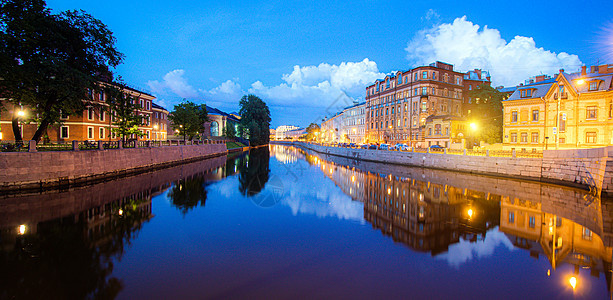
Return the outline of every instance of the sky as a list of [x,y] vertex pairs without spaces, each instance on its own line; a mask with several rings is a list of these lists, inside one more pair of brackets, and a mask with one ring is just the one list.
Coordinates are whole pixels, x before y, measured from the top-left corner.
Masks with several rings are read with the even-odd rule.
[[613,63],[613,15],[606,13],[613,11],[613,1],[541,1],[266,1],[165,1],[115,0],[97,1],[47,0],[47,5],[55,12],[81,8],[106,24],[116,37],[118,50],[125,54],[125,60],[115,71],[131,86],[154,95],[157,103],[170,110],[184,99],[230,112],[239,111],[239,99],[245,94],[255,94],[264,100],[271,110],[272,128],[282,125],[306,126],[312,122],[320,123],[322,119],[355,102],[364,100],[366,86],[394,71],[405,70],[437,61],[452,63],[456,70],[463,72],[477,68],[489,71],[495,86],[514,86],[533,76],[542,74],[555,75],[561,67],[567,72],[578,71],[582,65]]

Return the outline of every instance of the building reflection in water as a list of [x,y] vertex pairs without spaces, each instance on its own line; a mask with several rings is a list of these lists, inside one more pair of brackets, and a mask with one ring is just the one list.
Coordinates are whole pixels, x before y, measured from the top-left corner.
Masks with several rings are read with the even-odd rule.
[[0,200],[0,298],[19,299],[45,299],[50,297],[60,299],[113,298],[124,288],[121,280],[112,276],[114,260],[120,260],[127,246],[136,238],[144,224],[154,217],[152,213],[152,197],[171,189],[173,204],[181,211],[188,210],[199,203],[203,205],[206,198],[206,190],[202,188],[207,181],[218,180],[237,172],[234,161],[238,157],[231,157],[226,165],[226,156],[207,160],[90,186],[61,191],[54,191],[40,195],[13,195]]
[[[587,192],[569,188],[529,183],[529,187],[515,181],[473,176],[465,174],[453,175],[458,186],[443,183],[452,172],[429,170],[429,176],[423,175],[424,170],[404,167],[392,167],[382,164],[364,162],[320,154],[291,147],[271,146],[271,153],[281,162],[290,162],[303,157],[310,165],[315,166],[354,200],[364,203],[364,218],[377,230],[415,251],[427,252],[435,256],[440,254],[451,255],[450,246],[463,242],[473,243],[480,247],[488,234],[504,235],[514,247],[528,251],[531,257],[538,259],[543,256],[548,259],[551,269],[547,271],[549,275],[562,265],[569,264],[575,273],[567,275],[569,285],[578,289],[580,284],[578,277],[579,269],[588,269],[591,276],[605,276],[609,290],[611,290],[611,269],[612,253],[611,232],[603,232],[603,215],[600,200],[585,202]],[[519,188],[507,188],[509,192],[496,194],[487,190],[505,191],[505,185]],[[404,172],[407,176],[391,175]],[[607,237],[605,242],[599,233]],[[382,173],[372,172],[383,169]],[[604,217],[611,214],[605,211]]]

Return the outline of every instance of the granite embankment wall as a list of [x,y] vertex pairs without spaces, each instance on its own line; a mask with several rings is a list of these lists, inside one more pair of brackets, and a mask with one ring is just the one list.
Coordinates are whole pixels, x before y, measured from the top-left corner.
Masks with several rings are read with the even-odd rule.
[[0,191],[28,190],[69,185],[75,185],[133,174],[186,162],[228,154],[225,143],[218,144],[185,145],[124,149],[75,151],[21,152],[10,152],[0,153]]
[[301,142],[274,142],[281,144],[290,144],[318,152],[352,159],[445,170],[506,177],[527,180],[534,180],[595,190],[597,192],[601,191],[609,195],[613,195],[613,146],[591,149],[549,150],[543,152],[543,157],[536,158],[496,157],[483,156],[455,155],[440,153],[429,153],[390,151],[333,147]]
[[21,224],[28,224],[32,228],[36,228],[37,223],[74,215],[119,199],[123,199],[135,195],[150,195],[168,188],[172,182],[196,176],[203,176],[209,181],[215,181],[223,178],[223,172],[210,172],[226,165],[226,156],[219,156],[212,158],[175,166],[155,171],[95,184],[63,190],[50,190],[43,193],[22,193],[0,197],[0,230],[8,228],[14,229]]

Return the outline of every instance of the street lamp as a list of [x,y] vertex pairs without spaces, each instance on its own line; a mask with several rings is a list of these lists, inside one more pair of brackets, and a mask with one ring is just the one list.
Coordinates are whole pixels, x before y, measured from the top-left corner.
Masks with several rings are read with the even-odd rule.
[[153,126],[155,137],[155,141],[159,140],[158,139],[158,137],[157,134],[158,136],[157,129],[158,131],[158,126],[157,124]]

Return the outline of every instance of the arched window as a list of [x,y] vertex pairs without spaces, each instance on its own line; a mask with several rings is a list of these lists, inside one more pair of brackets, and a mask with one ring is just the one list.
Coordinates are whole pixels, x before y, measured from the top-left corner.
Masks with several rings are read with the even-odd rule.
[[219,126],[218,122],[214,121],[212,122],[211,123],[210,128],[211,136],[219,136]]

